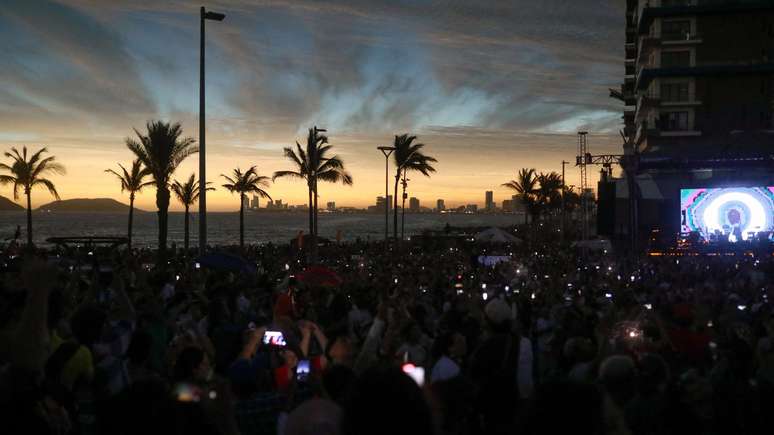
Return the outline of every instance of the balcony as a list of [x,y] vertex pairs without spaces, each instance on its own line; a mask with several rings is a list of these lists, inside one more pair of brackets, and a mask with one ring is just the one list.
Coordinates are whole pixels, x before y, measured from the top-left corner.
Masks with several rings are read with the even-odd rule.
[[648,33],[653,19],[659,17],[670,17],[705,14],[710,13],[751,12],[769,10],[774,10],[774,2],[767,0],[649,0],[640,3],[637,15],[637,25],[639,34],[644,34]]
[[656,91],[648,91],[639,95],[637,99],[637,110],[638,112],[647,107],[662,107],[666,108],[681,107],[692,107],[699,106],[703,104],[699,99],[697,99],[694,93],[688,93],[677,95],[671,95],[665,96]]
[[675,45],[696,44],[700,44],[702,41],[701,35],[697,33],[685,32],[681,32],[677,33],[665,33],[661,35],[660,41],[662,45]]
[[730,63],[724,64],[706,64],[702,63],[692,66],[665,66],[655,67],[648,64],[642,65],[638,71],[636,78],[636,85],[637,89],[645,89],[649,86],[651,79],[659,77],[687,77],[710,76],[723,76],[747,74],[767,74],[774,73],[774,62],[768,60],[764,61],[753,60],[755,61]]

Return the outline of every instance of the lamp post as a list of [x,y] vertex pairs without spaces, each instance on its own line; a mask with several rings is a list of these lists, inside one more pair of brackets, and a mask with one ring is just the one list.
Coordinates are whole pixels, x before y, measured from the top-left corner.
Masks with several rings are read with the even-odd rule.
[[200,255],[204,255],[207,243],[206,238],[207,234],[206,211],[206,181],[205,112],[205,20],[221,21],[225,18],[224,14],[205,10],[203,6],[200,9],[200,81],[199,124],[199,227],[199,251]]
[[385,243],[387,242],[389,235],[389,203],[388,199],[389,189],[389,175],[388,173],[389,157],[395,149],[395,147],[381,146],[377,148],[382,152],[385,157],[385,198],[384,196],[385,204]]
[[565,214],[566,216],[565,199],[566,190],[565,181],[565,167],[569,162],[562,160],[562,180],[561,187],[562,191],[561,192],[561,239],[565,241],[565,227],[566,223]]

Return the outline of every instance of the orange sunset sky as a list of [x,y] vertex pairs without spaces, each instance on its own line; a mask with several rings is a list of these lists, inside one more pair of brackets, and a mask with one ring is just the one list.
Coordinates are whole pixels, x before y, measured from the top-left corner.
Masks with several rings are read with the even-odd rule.
[[[620,153],[621,106],[608,97],[608,88],[619,86],[623,72],[623,9],[616,1],[515,0],[508,2],[416,2],[265,0],[205,2],[208,7],[228,15],[223,23],[207,23],[207,143],[208,179],[220,186],[222,173],[256,164],[263,175],[291,167],[280,150],[304,138],[311,125],[327,128],[330,141],[354,177],[355,186],[321,185],[321,202],[334,201],[340,206],[368,207],[384,190],[384,158],[375,147],[391,144],[394,134],[414,133],[439,162],[432,179],[412,174],[408,192],[430,208],[442,197],[448,206],[483,202],[485,190],[493,190],[498,204],[512,194],[501,186],[521,167],[560,171],[562,159],[574,162],[577,129],[590,130],[589,145],[593,153]],[[53,176],[62,198],[109,197],[127,202],[114,178],[103,170],[132,160],[123,140],[153,118],[181,122],[186,135],[198,140],[198,3],[182,0],[155,2],[76,0],[48,1],[11,0],[0,12],[0,149],[46,146],[68,170],[67,176]],[[306,202],[305,184],[287,179],[278,181],[268,189],[272,196],[295,205]],[[221,188],[208,194],[208,208],[214,211],[236,210],[239,200]],[[199,167],[197,156],[183,162],[175,178],[186,178]],[[152,187],[139,195],[136,206],[153,210],[155,197]],[[52,200],[46,191],[33,193],[33,207]],[[566,183],[578,185],[578,171],[569,164]],[[11,196],[11,186],[2,186],[0,195]]]

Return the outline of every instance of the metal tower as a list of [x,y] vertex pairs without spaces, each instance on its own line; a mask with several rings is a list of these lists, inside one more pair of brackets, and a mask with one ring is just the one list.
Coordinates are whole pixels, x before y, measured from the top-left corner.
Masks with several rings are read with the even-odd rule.
[[579,166],[580,170],[580,189],[582,216],[582,239],[587,240],[589,236],[588,202],[587,191],[588,186],[587,175],[587,156],[589,155],[587,147],[587,131],[578,131],[578,154],[576,158],[576,166]]

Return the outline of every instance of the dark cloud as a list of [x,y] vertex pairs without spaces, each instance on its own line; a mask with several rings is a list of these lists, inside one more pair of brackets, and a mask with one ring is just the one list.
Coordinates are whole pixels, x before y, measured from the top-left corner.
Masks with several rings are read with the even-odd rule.
[[[608,111],[608,119],[591,122],[608,131],[617,121],[618,105],[607,98],[607,88],[620,81],[623,29],[623,7],[615,0],[566,0],[461,1],[265,0],[225,0],[211,3],[211,7],[228,13],[226,22],[212,25],[208,40],[213,44],[211,72],[229,69],[230,83],[216,90],[234,116],[251,117],[284,131],[299,131],[307,122],[326,122],[338,128],[354,131],[421,128],[423,123],[452,125],[456,122],[485,126],[531,130],[547,128],[561,121],[581,117],[588,112]],[[71,6],[100,20],[119,20],[129,14],[140,15],[146,20],[172,25],[192,39],[197,38],[197,1],[143,2],[116,0],[107,5],[97,0],[63,0]],[[135,56],[147,56],[141,48],[132,47]],[[461,104],[455,114],[449,107]]]
[[[0,13],[0,50],[5,54],[0,76],[4,87],[11,88],[17,99],[25,101],[28,107],[75,116],[81,114],[92,117],[98,114],[103,116],[153,112],[154,108],[142,85],[132,57],[125,49],[121,36],[109,27],[70,7],[47,1],[14,1],[4,4]],[[5,100],[0,102],[4,105],[8,104]]]

